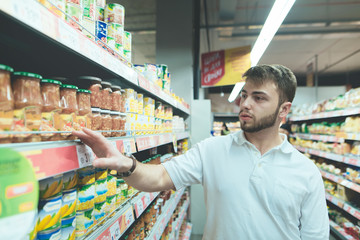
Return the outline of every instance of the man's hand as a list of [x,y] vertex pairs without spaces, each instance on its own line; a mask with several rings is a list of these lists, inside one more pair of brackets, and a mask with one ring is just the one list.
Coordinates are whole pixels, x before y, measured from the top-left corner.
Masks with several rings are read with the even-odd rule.
[[83,127],[82,131],[73,131],[73,135],[79,138],[80,140],[91,148],[98,158],[93,162],[93,166],[99,168],[107,168],[119,171],[119,172],[123,172],[127,171],[131,168],[132,164],[132,160],[122,155],[113,144],[105,138],[102,134],[99,133]]

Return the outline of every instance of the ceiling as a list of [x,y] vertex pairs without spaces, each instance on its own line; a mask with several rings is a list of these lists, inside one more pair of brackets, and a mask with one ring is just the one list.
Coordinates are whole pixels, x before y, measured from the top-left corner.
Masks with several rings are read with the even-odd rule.
[[[360,0],[297,0],[274,38],[265,52],[259,63],[274,63],[286,65],[298,75],[305,75],[307,65],[317,57],[318,69],[319,74],[327,74],[360,72]],[[201,0],[201,20],[200,43],[200,53],[249,45],[253,46],[264,22],[270,11],[274,0]],[[123,5],[126,11],[125,18],[125,29],[133,33],[133,54],[135,63],[156,62],[156,0],[112,0]]]

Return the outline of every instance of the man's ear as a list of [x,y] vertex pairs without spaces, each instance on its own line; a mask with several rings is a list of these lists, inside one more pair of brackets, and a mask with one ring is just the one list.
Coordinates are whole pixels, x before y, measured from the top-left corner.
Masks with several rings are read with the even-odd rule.
[[290,111],[290,110],[292,103],[290,102],[283,102],[285,103],[281,104],[279,111],[279,117],[281,118],[285,118]]

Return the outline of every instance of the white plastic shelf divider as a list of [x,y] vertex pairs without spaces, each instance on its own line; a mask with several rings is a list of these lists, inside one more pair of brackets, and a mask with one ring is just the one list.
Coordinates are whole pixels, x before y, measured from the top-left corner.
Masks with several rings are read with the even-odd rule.
[[334,222],[331,219],[330,221],[330,226],[332,230],[337,232],[342,236],[344,240],[355,240],[355,238],[354,238],[350,235],[345,232],[346,231]]
[[360,159],[355,157],[350,156],[346,156],[338,154],[321,151],[319,150],[306,148],[298,146],[295,146],[299,151],[322,157],[325,158],[335,161],[342,162],[351,165],[355,166],[360,167]]
[[317,119],[328,118],[345,116],[349,116],[353,115],[360,114],[360,108],[349,108],[347,109],[340,110],[325,112],[318,113],[302,116],[294,116],[290,117],[290,121],[297,121],[308,120]]
[[333,174],[327,172],[320,169],[319,169],[323,177],[328,179],[332,181],[340,184],[350,189],[359,193],[360,193],[360,185],[357,184],[353,182],[347,180],[339,176],[337,176]]
[[165,203],[161,215],[159,216],[157,221],[153,227],[151,232],[149,236],[145,239],[151,240],[151,239],[155,240],[159,240],[163,232],[171,217],[185,190],[184,188],[179,190]]
[[148,192],[140,192],[138,196],[131,200],[131,203],[135,211],[135,215],[137,219],[159,194],[159,192],[150,193]]

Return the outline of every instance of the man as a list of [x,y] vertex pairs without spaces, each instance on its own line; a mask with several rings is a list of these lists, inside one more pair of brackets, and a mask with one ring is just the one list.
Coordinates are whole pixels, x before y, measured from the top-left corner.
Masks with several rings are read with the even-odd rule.
[[277,240],[285,239],[294,240],[298,239],[319,240],[329,239],[329,222],[327,212],[324,188],[321,176],[315,165],[307,158],[291,146],[285,135],[279,134],[279,126],[281,121],[289,112],[296,89],[296,78],[288,68],[278,65],[261,65],[249,69],[244,75],[246,81],[241,94],[239,119],[240,119],[242,131],[225,136],[209,138],[197,144],[185,154],[177,157],[170,161],[159,165],[144,165],[122,155],[99,134],[85,129],[81,132],[74,132],[82,141],[90,146],[99,158],[92,164],[96,167],[116,169],[120,172],[132,171],[136,162],[136,168],[129,177],[125,177],[126,182],[136,188],[143,191],[159,191],[167,189],[179,189],[186,186],[199,183],[203,185],[207,212],[207,219],[203,239],[248,240],[272,239]]

